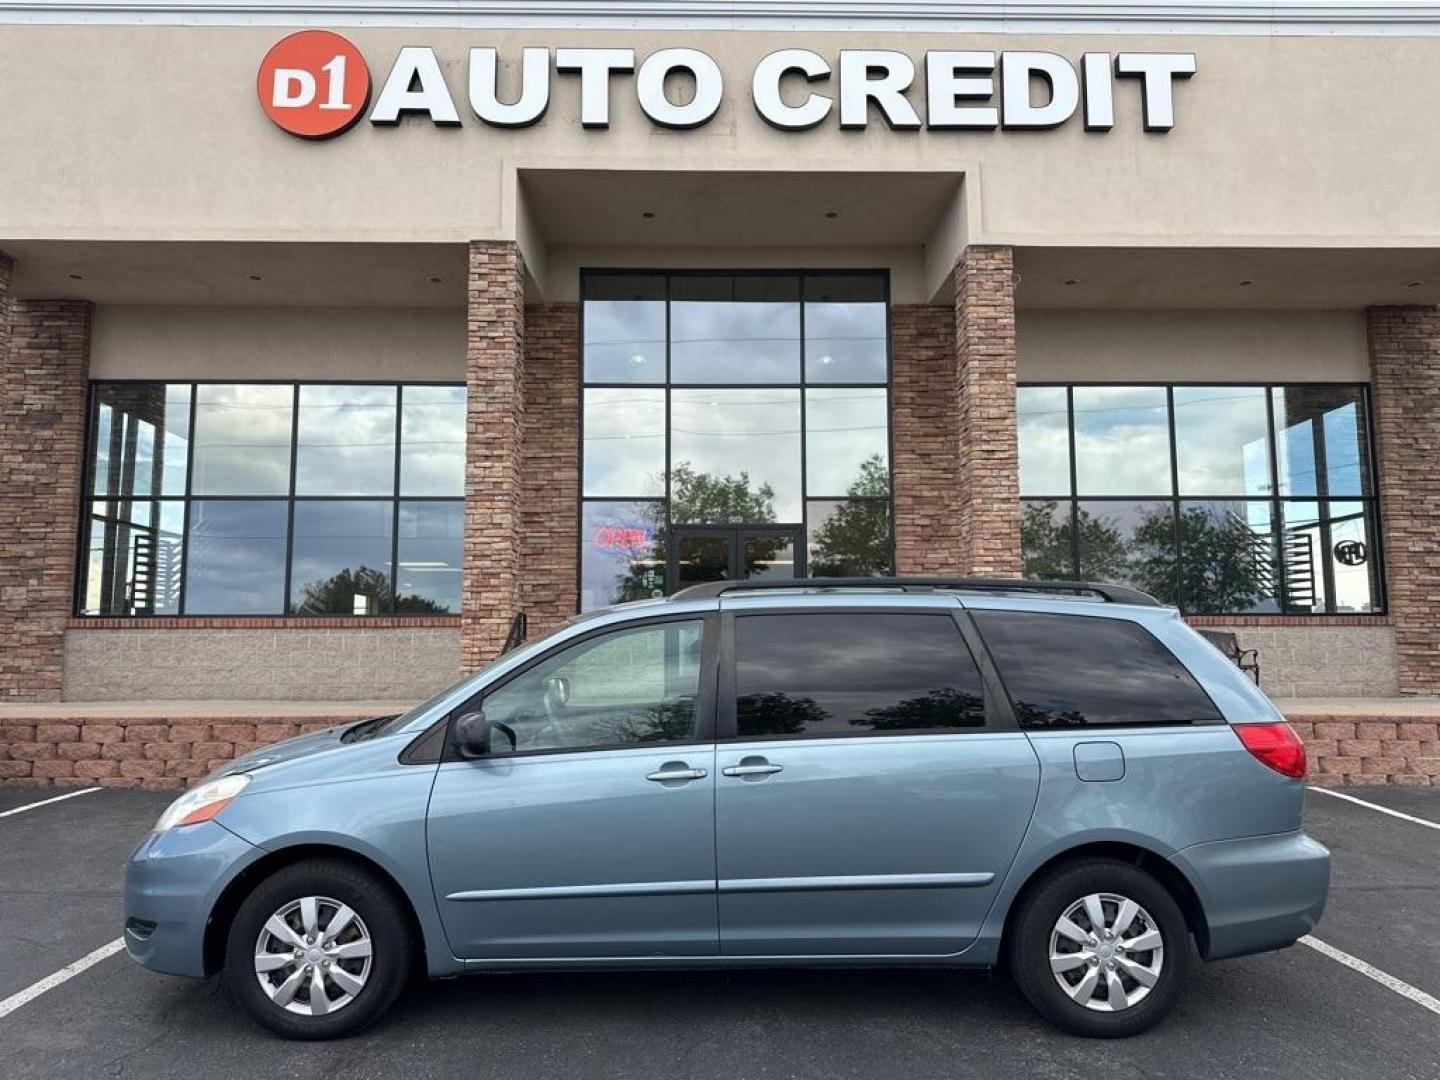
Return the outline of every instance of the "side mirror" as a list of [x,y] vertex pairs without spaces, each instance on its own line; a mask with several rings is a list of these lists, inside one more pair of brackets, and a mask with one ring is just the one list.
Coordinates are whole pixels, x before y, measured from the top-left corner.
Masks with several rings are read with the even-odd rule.
[[493,732],[498,731],[507,737],[512,751],[516,748],[517,740],[514,731],[506,724],[489,721],[482,712],[464,713],[455,720],[454,737],[458,754],[465,759],[475,759],[487,756],[491,753]]

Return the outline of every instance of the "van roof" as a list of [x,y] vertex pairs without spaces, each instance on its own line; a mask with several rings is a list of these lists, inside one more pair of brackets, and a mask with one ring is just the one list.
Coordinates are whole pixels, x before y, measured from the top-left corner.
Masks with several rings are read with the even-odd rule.
[[935,593],[940,592],[981,593],[1124,604],[1147,607],[1162,607],[1161,602],[1151,595],[1127,586],[1100,582],[968,577],[920,577],[899,576],[878,578],[812,578],[706,582],[680,590],[667,598],[667,602],[692,601],[718,598],[724,595],[760,592],[818,593],[867,592]]

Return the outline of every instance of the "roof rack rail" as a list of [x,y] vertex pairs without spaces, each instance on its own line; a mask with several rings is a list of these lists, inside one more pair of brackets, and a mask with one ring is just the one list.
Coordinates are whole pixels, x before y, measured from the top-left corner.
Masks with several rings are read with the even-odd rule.
[[715,598],[733,592],[810,589],[823,590],[868,589],[888,589],[906,592],[931,592],[939,590],[1051,593],[1063,592],[1094,594],[1107,602],[1147,606],[1164,606],[1155,597],[1134,588],[1101,582],[967,577],[897,577],[767,579],[707,582],[687,587],[671,595],[672,600],[693,600]]

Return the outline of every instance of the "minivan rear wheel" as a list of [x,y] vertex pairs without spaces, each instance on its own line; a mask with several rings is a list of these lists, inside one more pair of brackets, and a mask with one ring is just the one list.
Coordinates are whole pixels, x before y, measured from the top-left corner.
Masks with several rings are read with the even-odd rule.
[[1066,864],[1050,872],[1027,893],[1016,916],[1009,951],[1010,966],[1017,985],[1029,1002],[1050,1022],[1076,1035],[1103,1038],[1125,1037],[1143,1032],[1163,1018],[1176,1003],[1192,963],[1189,931],[1183,915],[1171,894],[1157,879],[1135,866],[1112,859],[1090,858]]
[[412,944],[406,913],[389,885],[361,868],[338,860],[313,860],[286,866],[259,883],[241,905],[232,923],[227,940],[225,979],[232,993],[251,1016],[271,1032],[290,1039],[327,1039],[352,1035],[372,1023],[396,1000],[410,973]]

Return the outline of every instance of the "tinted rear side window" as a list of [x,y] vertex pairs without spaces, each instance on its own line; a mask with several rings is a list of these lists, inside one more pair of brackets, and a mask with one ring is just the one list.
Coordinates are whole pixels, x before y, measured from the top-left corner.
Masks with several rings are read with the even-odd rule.
[[1020,724],[1025,727],[1205,724],[1223,722],[1223,718],[1190,673],[1161,642],[1138,624],[1121,619],[998,611],[971,611],[1013,701]]
[[985,721],[982,679],[954,621],[947,614],[841,613],[746,616],[737,618],[735,674],[738,735],[742,738],[785,736],[836,736],[929,732],[982,727]]

